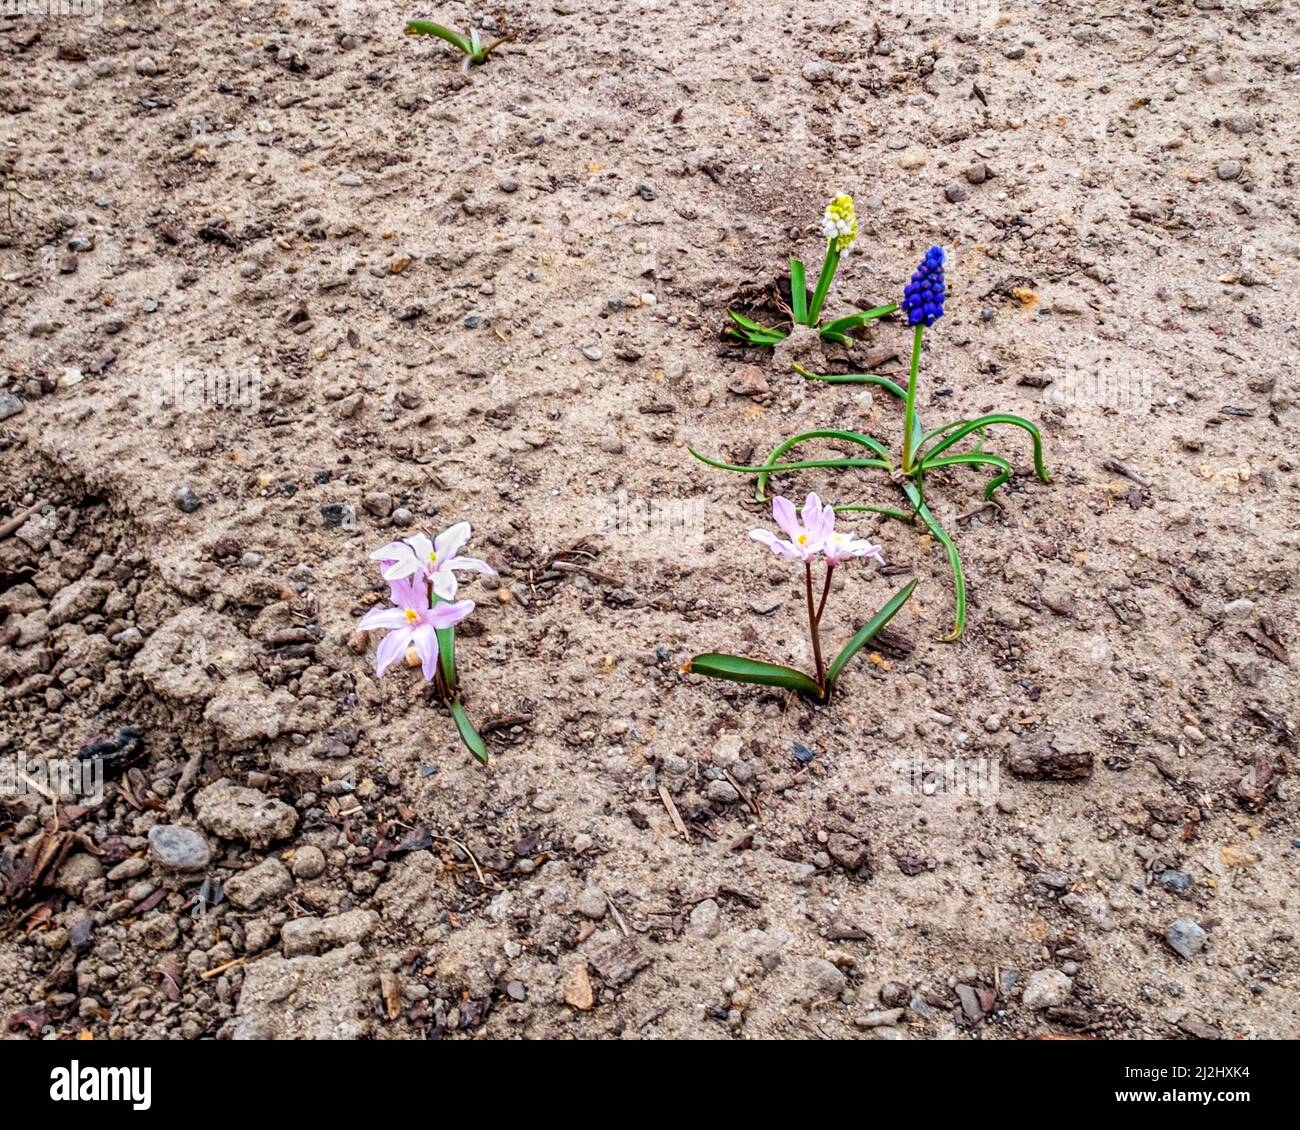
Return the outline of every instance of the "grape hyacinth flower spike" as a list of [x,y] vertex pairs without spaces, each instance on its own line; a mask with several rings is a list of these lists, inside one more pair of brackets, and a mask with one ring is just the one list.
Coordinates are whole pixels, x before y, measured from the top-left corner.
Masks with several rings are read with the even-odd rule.
[[944,264],[945,254],[941,247],[932,245],[905,287],[902,308],[906,312],[909,326],[923,324],[928,327],[944,315],[943,305],[945,298]]
[[[765,529],[750,530],[749,536],[770,548],[778,556],[804,564],[804,594],[816,672],[811,676],[797,669],[723,653],[709,653],[693,657],[682,670],[716,678],[785,688],[805,694],[821,704],[827,702],[843,666],[884,627],[910,596],[916,582],[909,582],[856,634],[828,667],[823,658],[820,630],[836,566],[855,558],[873,557],[883,564],[880,547],[835,529],[835,507],[824,504],[816,493],[808,494],[801,512],[783,496],[772,500],[772,517],[787,539],[782,539]],[[824,558],[825,568],[819,599],[814,594],[813,563],[820,557]]]

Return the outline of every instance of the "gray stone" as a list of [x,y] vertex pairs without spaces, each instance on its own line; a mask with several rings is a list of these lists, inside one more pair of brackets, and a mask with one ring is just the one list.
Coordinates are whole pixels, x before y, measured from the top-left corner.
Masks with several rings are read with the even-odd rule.
[[599,920],[607,914],[608,902],[606,896],[597,886],[587,886],[577,897],[575,905],[580,914],[594,920]]
[[17,396],[11,395],[0,396],[0,420],[4,420],[21,412],[24,407],[23,403]]
[[177,825],[158,825],[151,829],[148,836],[151,851],[155,859],[166,869],[184,872],[200,871],[207,867],[211,857],[211,849],[205,838],[193,829]]
[[327,528],[350,528],[355,526],[356,522],[355,507],[349,502],[335,502],[322,505],[320,510],[324,524]]
[[1041,969],[1031,974],[1027,980],[1022,997],[1022,1002],[1025,1007],[1036,1010],[1062,1005],[1069,997],[1073,987],[1073,980],[1062,972],[1054,969]]
[[1204,948],[1208,936],[1205,930],[1192,918],[1182,917],[1173,921],[1167,928],[1165,934],[1166,940],[1172,949],[1183,958],[1190,959],[1200,952]]
[[688,931],[693,935],[705,938],[712,938],[717,936],[721,927],[721,909],[715,899],[707,899],[696,905],[690,915],[688,922]]

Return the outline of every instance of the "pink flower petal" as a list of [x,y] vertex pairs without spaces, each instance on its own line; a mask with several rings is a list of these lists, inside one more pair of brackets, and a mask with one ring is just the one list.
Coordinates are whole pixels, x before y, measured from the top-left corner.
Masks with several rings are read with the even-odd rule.
[[450,570],[463,570],[476,572],[482,574],[494,574],[495,570],[484,561],[476,558],[464,556],[456,556],[446,563],[445,567]]
[[448,628],[465,619],[475,609],[475,603],[469,599],[460,601],[440,603],[435,605],[428,613],[427,622],[439,629]]
[[437,536],[433,546],[437,556],[437,564],[440,568],[445,567],[444,563],[455,557],[470,539],[471,533],[471,528],[468,522],[461,522],[455,524]]
[[376,675],[381,677],[390,666],[404,657],[408,646],[414,632],[413,628],[408,627],[389,632],[381,642],[376,652]]
[[431,625],[423,625],[413,634],[412,643],[421,659],[422,672],[425,679],[431,682],[435,677],[438,664],[439,652],[437,640],[434,629]]
[[408,622],[405,612],[399,608],[386,608],[374,608],[367,612],[359,622],[357,628],[362,631],[380,629],[388,631],[406,627]]
[[773,501],[772,510],[774,520],[791,541],[796,540],[800,530],[797,513],[793,504],[783,496],[778,496]]

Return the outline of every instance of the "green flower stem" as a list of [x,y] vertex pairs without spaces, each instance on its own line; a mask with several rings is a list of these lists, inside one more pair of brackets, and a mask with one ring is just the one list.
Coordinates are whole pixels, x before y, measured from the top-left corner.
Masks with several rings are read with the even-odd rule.
[[914,438],[915,401],[923,339],[924,325],[919,323],[915,327],[906,398],[902,466],[903,473],[912,475],[915,450]]
[[829,240],[827,251],[808,311],[808,325],[813,326],[817,325],[822,307],[838,267],[840,256],[835,247],[835,240]]

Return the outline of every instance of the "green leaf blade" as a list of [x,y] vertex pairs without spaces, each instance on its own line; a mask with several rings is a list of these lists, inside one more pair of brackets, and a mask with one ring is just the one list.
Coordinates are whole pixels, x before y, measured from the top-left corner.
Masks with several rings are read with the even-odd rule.
[[903,490],[927,529],[944,547],[954,579],[956,604],[953,628],[947,636],[938,637],[941,642],[956,642],[964,632],[967,599],[963,568],[955,544],[939,524],[923,501],[923,496],[915,483],[903,483]]
[[453,699],[447,706],[455,723],[461,739],[471,753],[480,763],[487,764],[489,759],[488,750],[483,740],[469,719],[459,699]]
[[859,630],[832,663],[827,673],[827,687],[832,687],[844,667],[880,630],[886,626],[911,596],[918,582],[915,578],[897,592],[877,613],[870,621]]
[[801,261],[792,258],[790,262],[790,274],[793,316],[796,323],[802,325],[808,325],[808,310],[805,268]]
[[827,323],[822,329],[823,336],[828,332],[843,333],[895,312],[898,308],[898,304],[887,304],[839,318]]
[[814,680],[804,673],[792,668],[722,653],[705,653],[694,657],[688,664],[688,671],[708,677],[760,685],[777,686],[807,694],[819,700],[822,694]]
[[473,54],[473,48],[469,39],[439,24],[429,21],[412,19],[406,22],[405,35],[423,35],[437,37],[454,46],[466,54]]

